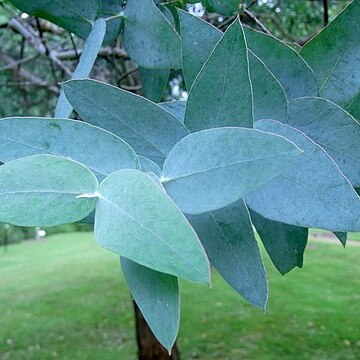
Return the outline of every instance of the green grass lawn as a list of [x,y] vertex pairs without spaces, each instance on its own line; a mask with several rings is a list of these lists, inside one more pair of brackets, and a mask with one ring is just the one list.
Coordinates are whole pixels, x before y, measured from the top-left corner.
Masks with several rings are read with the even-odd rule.
[[[325,244],[312,242],[307,249],[304,269],[294,271],[284,277],[278,274],[265,256],[265,260],[269,274],[270,298],[266,315],[244,301],[214,273],[212,288],[185,282],[181,283],[182,303],[181,329],[179,339],[183,359],[225,360],[320,359],[360,359],[360,247],[349,247],[345,250],[339,245]],[[133,327],[132,305],[121,275],[117,256],[96,246],[91,233],[75,233],[53,236],[38,242],[27,242],[9,247],[6,254],[0,247],[0,359],[28,359],[39,360],[58,359],[81,360],[136,360],[136,352]]]

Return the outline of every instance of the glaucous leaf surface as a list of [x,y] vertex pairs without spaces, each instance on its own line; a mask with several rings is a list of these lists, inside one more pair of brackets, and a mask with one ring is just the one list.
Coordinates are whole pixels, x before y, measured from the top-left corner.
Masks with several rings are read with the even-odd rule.
[[223,33],[214,26],[198,17],[180,9],[178,10],[180,22],[183,71],[185,81],[187,89],[190,90],[195,79],[216,45],[221,38]]
[[157,175],[158,176],[160,176],[161,172],[161,168],[154,162],[142,156],[138,156],[140,163],[140,167],[142,171],[147,172],[151,172]]
[[325,99],[319,98],[298,98],[289,103],[289,113],[288,124],[300,130],[318,144],[330,155],[353,186],[360,186],[360,150],[359,146],[360,132],[360,124],[347,112],[335,104]]
[[314,74],[312,70],[297,52],[290,47],[274,37],[245,27],[244,30],[247,41],[248,48],[265,63],[267,67],[280,83],[283,87],[286,93],[287,97],[291,100],[298,97],[311,96],[318,96],[318,85]]
[[103,181],[99,188],[99,199],[96,206],[95,229],[95,238],[100,245],[124,257],[155,270],[198,282],[209,282],[209,264],[204,250],[196,234],[184,216],[162,189],[154,181],[150,176],[137,170],[121,170],[112,174]]
[[224,127],[205,130],[190,134],[175,145],[165,160],[161,179],[167,191],[183,212],[191,214],[195,214],[218,209],[238,200],[279,175],[294,162],[296,157],[302,151],[284,138],[253,129]]
[[161,101],[164,91],[167,85],[170,73],[170,69],[150,69],[140,68],[140,74],[142,85],[142,92],[143,96],[156,103]]
[[50,226],[67,223],[75,222],[82,219],[95,209],[95,198],[78,198],[78,196],[87,193],[94,193],[98,185],[96,177],[85,166],[71,160],[50,155],[35,155],[14,160],[0,166],[0,221],[6,223],[22,226]]
[[[182,43],[183,71],[186,84],[189,89],[216,45],[222,36],[222,32],[215,27],[199,18],[186,12],[179,10],[181,22]],[[282,86],[262,61],[249,50],[250,76],[253,90],[254,114],[255,120],[266,118],[274,118],[282,121],[287,119],[287,100],[285,92]],[[212,80],[210,75],[207,80],[210,84]]]
[[252,90],[250,81],[249,68],[247,49],[242,26],[237,18],[228,28],[212,52],[209,58],[202,68],[191,88],[187,103],[185,114],[185,125],[192,132],[215,127],[232,126],[252,127],[253,123],[253,103]]
[[173,345],[176,339],[179,328],[180,316],[180,300],[178,278],[172,275],[167,274],[152,270],[137,263],[122,257],[121,264],[124,276],[131,293],[153,333],[162,345],[170,352]]
[[119,17],[113,18],[117,15],[122,11],[122,1],[116,0],[101,0],[101,17],[106,18],[113,17],[112,19],[106,20],[106,33],[104,43],[108,44],[112,41],[119,35],[123,21],[123,17]]
[[184,123],[184,120],[186,107],[187,101],[176,100],[174,101],[164,102],[157,104],[169,112],[175,117],[182,123]]
[[144,68],[171,68],[178,69],[182,67],[181,60],[180,38],[173,26],[156,6],[152,0],[128,0],[124,12],[125,17],[124,36],[124,45],[131,58],[140,66]]
[[84,121],[103,128],[122,138],[133,147],[137,154],[148,158],[161,165],[169,151],[178,141],[189,133],[185,126],[167,111],[147,99],[107,84],[92,80],[72,80],[63,84],[64,91],[71,104]]
[[278,120],[282,122],[287,121],[288,111],[288,101],[284,90],[279,82],[260,59],[249,50],[250,72],[253,92],[254,110],[254,120],[266,119],[269,118]]
[[35,118],[5,118],[0,120],[0,161],[7,162],[14,159],[37,154],[50,154],[69,158],[83,164],[93,171],[98,176],[106,176],[115,171],[125,168],[140,168],[139,161],[134,151],[128,144],[118,137],[107,131],[83,122],[69,119]]
[[257,129],[283,136],[292,141],[305,152],[296,159],[292,166],[276,178],[266,184],[255,192],[246,197],[246,201],[249,207],[261,215],[269,219],[299,226],[321,228],[333,231],[360,231],[360,199],[349,182],[343,175],[334,161],[323,149],[304,134],[296,129],[273,120],[262,120],[255,123]]
[[188,218],[198,235],[207,253],[211,263],[228,283],[247,300],[260,308],[264,309],[266,305],[268,294],[267,281],[266,274],[259,249],[254,235],[247,208],[242,199],[238,202],[230,205],[222,209],[197,215],[190,215]]
[[320,86],[320,95],[338,104],[352,113],[356,117],[360,120],[360,67],[358,66],[360,59],[360,44],[359,40],[360,24],[359,20],[360,14],[360,0],[355,0],[348,5],[331,23],[305,45],[300,53],[314,70]]
[[[87,78],[91,71],[95,62],[98,53],[101,48],[104,38],[106,30],[106,21],[101,18],[96,20],[89,35],[84,44],[82,53],[80,57],[79,62],[72,76],[73,79],[82,78]],[[62,90],[57,102],[55,112],[55,117],[62,118],[66,118],[70,116],[72,112],[73,108],[66,98],[65,94]]]
[[302,268],[304,252],[307,244],[308,232],[307,228],[290,225],[275,221],[270,220],[263,217],[255,212],[250,210],[251,219],[273,263],[280,273],[284,274],[296,267]]
[[10,0],[11,3],[24,12],[28,14],[46,19],[74,33],[78,36],[84,39],[87,37],[91,30],[92,26],[91,24],[96,20],[101,9],[101,0],[55,0],[51,1],[37,0]]

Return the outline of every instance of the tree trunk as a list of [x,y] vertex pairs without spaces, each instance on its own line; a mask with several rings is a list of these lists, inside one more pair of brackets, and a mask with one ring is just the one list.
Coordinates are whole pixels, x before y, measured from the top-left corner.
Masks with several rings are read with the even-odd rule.
[[176,343],[175,344],[172,349],[171,355],[169,355],[167,350],[162,346],[154,336],[143,316],[135,301],[133,301],[134,308],[135,312],[136,332],[138,347],[138,360],[180,360],[180,355]]

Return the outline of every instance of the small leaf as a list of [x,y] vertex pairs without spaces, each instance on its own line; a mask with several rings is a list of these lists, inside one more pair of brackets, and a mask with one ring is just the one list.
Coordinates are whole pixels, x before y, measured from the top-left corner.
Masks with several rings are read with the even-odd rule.
[[246,197],[246,201],[250,208],[266,218],[294,225],[306,227],[321,228],[333,231],[360,231],[360,198],[356,193],[330,156],[318,145],[301,132],[291,127],[272,120],[256,121],[256,128],[265,131],[283,136],[292,141],[304,150],[303,154],[297,158],[293,165],[277,178],[269,182],[257,191]]
[[265,218],[253,211],[250,211],[251,219],[273,263],[280,273],[284,274],[296,267],[303,267],[303,256],[307,244],[308,232],[307,228],[290,225],[275,221],[270,220]]
[[0,221],[21,226],[50,226],[67,223],[75,222],[82,219],[95,209],[95,198],[79,198],[78,195],[95,193],[98,185],[96,178],[88,169],[79,163],[67,159],[49,155],[36,155],[14,160],[0,166]]
[[209,58],[201,70],[192,86],[187,103],[185,115],[185,125],[192,132],[215,127],[232,126],[252,127],[253,121],[253,98],[249,72],[249,67],[246,44],[242,27],[240,22],[237,18],[227,30],[212,52]]
[[359,120],[360,116],[360,79],[359,56],[360,46],[359,39],[360,25],[359,21],[360,13],[360,2],[356,0],[350,3],[331,23],[305,45],[300,53],[313,69],[317,77],[319,83],[321,96],[334,102],[353,113]]
[[96,207],[95,230],[95,238],[100,245],[120,255],[152,269],[184,278],[192,281],[209,282],[209,264],[205,253],[195,233],[181,212],[153,180],[149,175],[136,170],[121,170],[112,174],[102,182],[99,189],[100,197]]
[[184,121],[186,106],[187,102],[178,100],[176,101],[172,101],[159,103],[158,105],[162,107],[164,109],[169,112],[175,117],[182,123],[184,123]]
[[344,247],[345,247],[347,240],[347,233],[345,232],[334,232],[334,235],[337,237]]
[[158,272],[138,264],[125,258],[121,258],[121,264],[124,276],[131,293],[142,313],[145,319],[155,336],[164,347],[170,352],[175,342],[179,328],[180,316],[180,300],[178,280],[175,276]]
[[351,115],[335,104],[325,99],[317,98],[300,98],[290,102],[288,124],[302,131],[325,150],[334,160],[353,186],[360,186],[360,151],[359,147],[360,131],[360,125]]
[[91,169],[98,176],[103,177],[117,170],[125,168],[139,168],[139,161],[133,149],[121,139],[107,131],[80,121],[65,119],[33,118],[5,118],[0,120],[0,161],[5,162],[18,158],[38,154],[50,154],[69,158],[79,162]]
[[158,102],[161,101],[163,93],[166,88],[168,81],[170,73],[170,69],[148,69],[140,68],[140,75],[142,83],[142,92],[143,96],[154,102]]
[[87,122],[101,127],[111,132],[120,137],[130,144],[139,155],[146,157],[161,165],[169,151],[178,141],[189,133],[185,126],[179,122],[176,118],[156,104],[142,97],[107,84],[92,80],[72,80],[63,85],[67,97],[79,115]]
[[181,63],[180,38],[173,27],[162,13],[156,6],[152,0],[128,0],[124,12],[125,16],[124,41],[125,47],[132,59],[140,66],[146,68],[171,68],[178,69],[182,67]]
[[295,158],[301,151],[292,143],[281,137],[252,129],[240,128],[216,128],[201,131],[189,135],[176,144],[167,157],[163,167],[162,180],[167,192],[174,200],[183,212],[191,214],[196,214],[221,208],[240,199],[280,174],[291,165]]
[[[87,78],[89,75],[92,69],[105,36],[106,28],[106,21],[100,18],[95,22],[91,31],[84,45],[82,53],[80,57],[79,62],[72,76],[73,79],[82,78]],[[58,99],[55,111],[55,117],[62,118],[66,118],[70,116],[72,112],[73,108],[66,98],[63,89]]]
[[298,53],[294,50],[274,37],[268,35],[248,28],[244,28],[247,44],[250,50],[263,61],[266,66],[277,79],[285,90],[287,97],[291,100],[298,97],[311,96],[318,96],[318,87],[316,79],[311,69]]
[[259,249],[256,241],[254,235],[248,212],[243,200],[216,211],[204,213],[199,215],[192,215],[188,217],[190,222],[199,236],[212,264],[229,284],[247,300],[262,309],[264,309],[266,305],[268,294],[267,281],[266,274]]

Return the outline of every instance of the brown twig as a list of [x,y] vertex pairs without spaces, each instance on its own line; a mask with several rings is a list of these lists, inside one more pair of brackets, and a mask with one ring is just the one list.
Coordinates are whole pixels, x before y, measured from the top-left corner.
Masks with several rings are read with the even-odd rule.
[[271,33],[265,26],[252,12],[245,8],[244,9],[244,13],[255,22],[264,33],[271,35]]

